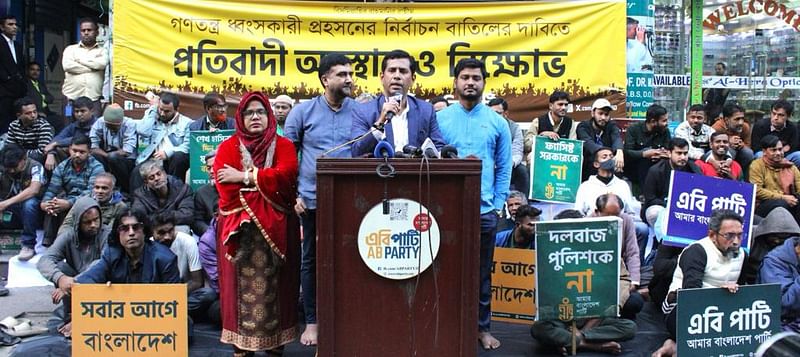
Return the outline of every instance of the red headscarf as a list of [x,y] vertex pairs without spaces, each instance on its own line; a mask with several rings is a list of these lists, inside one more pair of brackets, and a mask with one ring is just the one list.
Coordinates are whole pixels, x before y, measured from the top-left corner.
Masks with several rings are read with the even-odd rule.
[[[266,160],[268,149],[276,137],[277,123],[267,96],[260,92],[248,92],[241,99],[235,114],[236,128],[236,133],[234,134],[246,148],[249,152],[255,166],[260,168],[264,166]],[[268,113],[267,126],[261,134],[252,134],[247,131],[245,126],[243,112],[247,109],[249,102],[256,100],[263,104]]]

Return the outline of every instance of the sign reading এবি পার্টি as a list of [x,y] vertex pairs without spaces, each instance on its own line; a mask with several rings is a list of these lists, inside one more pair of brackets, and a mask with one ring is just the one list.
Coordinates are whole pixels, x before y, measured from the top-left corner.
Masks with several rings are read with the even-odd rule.
[[415,277],[429,267],[438,254],[440,242],[440,231],[436,221],[427,208],[415,201],[406,199],[391,199],[389,203],[389,214],[384,214],[382,203],[375,205],[363,218],[358,230],[358,247],[360,256],[369,269],[382,277],[397,280]]

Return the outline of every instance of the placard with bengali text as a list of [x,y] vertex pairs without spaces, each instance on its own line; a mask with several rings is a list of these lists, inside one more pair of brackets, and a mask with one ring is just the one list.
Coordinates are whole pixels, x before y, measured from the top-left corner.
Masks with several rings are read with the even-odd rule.
[[535,320],[536,311],[535,256],[535,250],[527,249],[495,247],[493,256],[492,275],[492,320],[499,321],[530,324]]
[[557,141],[541,136],[534,136],[530,173],[530,194],[533,199],[549,202],[572,203],[576,201],[577,191],[581,183],[583,159],[583,142],[579,140],[561,139]]
[[194,131],[190,132],[190,166],[189,175],[190,185],[193,191],[210,182],[205,160],[205,155],[218,147],[223,141],[233,135],[234,130],[220,130],[216,131]]
[[84,357],[131,356],[188,356],[188,338],[187,289],[186,284],[78,284],[72,287],[72,355]]

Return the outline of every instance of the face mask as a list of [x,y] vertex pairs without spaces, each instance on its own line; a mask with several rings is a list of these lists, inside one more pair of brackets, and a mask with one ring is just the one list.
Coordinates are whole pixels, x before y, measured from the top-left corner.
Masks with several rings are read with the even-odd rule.
[[603,170],[610,171],[614,171],[616,167],[615,162],[613,158],[609,158],[609,159],[601,163],[599,168]]
[[226,119],[226,115],[224,114],[215,114],[213,118],[215,122],[220,123],[225,121]]

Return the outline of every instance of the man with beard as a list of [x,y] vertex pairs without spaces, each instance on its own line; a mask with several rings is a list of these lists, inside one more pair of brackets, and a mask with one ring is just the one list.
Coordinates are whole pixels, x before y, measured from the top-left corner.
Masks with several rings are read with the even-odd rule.
[[670,337],[664,342],[663,346],[653,353],[653,357],[672,356],[676,354],[676,339],[677,291],[681,289],[707,288],[711,287],[724,288],[733,293],[737,293],[740,280],[741,272],[745,258],[745,252],[741,245],[743,230],[743,220],[741,216],[731,210],[713,210],[709,220],[707,236],[687,246],[679,256],[677,267],[674,272],[667,296],[662,305],[662,310],[666,316],[666,323]]
[[710,148],[710,136],[715,130],[705,123],[705,110],[702,105],[696,104],[689,108],[686,121],[679,124],[675,131],[675,137],[682,138],[686,140],[689,144],[689,150],[688,155],[689,159],[694,160],[701,159]]
[[586,180],[591,174],[595,173],[595,169],[592,165],[592,159],[597,151],[604,147],[611,148],[614,152],[615,172],[621,172],[624,167],[624,160],[623,145],[619,128],[614,121],[610,119],[610,113],[612,109],[611,103],[603,97],[595,101],[592,105],[592,116],[591,120],[579,123],[576,131],[578,140],[584,141],[583,149],[584,157],[583,180]]
[[45,147],[51,142],[53,135],[52,126],[43,118],[39,117],[34,103],[27,96],[14,101],[14,107],[16,111],[17,119],[12,122],[9,126],[5,144],[15,144],[26,150],[28,157],[41,163],[44,163]]
[[96,41],[99,34],[99,26],[96,20],[89,18],[83,18],[79,20],[81,42],[68,46],[64,50],[62,57],[62,65],[65,77],[61,92],[71,101],[83,96],[87,97],[93,102],[92,111],[94,115],[100,115],[100,102],[104,81],[105,70],[108,63],[107,51]]
[[272,108],[278,124],[277,131],[278,135],[284,136],[284,130],[285,122],[291,110],[294,105],[294,100],[287,95],[279,95],[271,101]]
[[751,148],[751,130],[750,125],[745,119],[745,112],[743,108],[735,103],[729,103],[722,108],[722,118],[718,119],[713,123],[712,128],[717,132],[723,132],[727,134],[729,140],[731,157],[744,169],[746,174],[748,168],[754,157],[753,151]]
[[110,235],[111,226],[102,224],[100,211],[100,207],[94,199],[85,196],[78,199],[70,212],[71,220],[78,222],[77,226],[73,226],[61,233],[37,264],[37,268],[42,275],[54,284],[56,288],[52,294],[52,303],[57,304],[64,299],[65,322],[71,321],[69,315],[71,308],[69,296],[74,282],[74,277],[88,269],[90,265],[100,257]]
[[190,187],[176,178],[167,174],[161,165],[161,161],[151,160],[139,166],[139,173],[144,179],[144,185],[135,191],[133,197],[132,209],[149,217],[164,212],[174,212],[176,224],[180,225],[179,230],[186,233],[190,231],[189,226],[194,222],[194,210],[193,193]]
[[612,193],[616,194],[623,203],[626,212],[630,214],[634,214],[633,205],[633,198],[630,187],[628,183],[614,175],[615,166],[614,157],[614,151],[606,146],[596,151],[592,161],[592,166],[598,173],[591,176],[585,181],[580,184],[576,194],[576,200],[574,208],[586,216],[595,209],[596,199],[603,194]]
[[357,103],[350,97],[353,84],[353,72],[350,59],[340,54],[328,54],[321,58],[318,73],[318,77],[324,89],[324,94],[299,104],[288,115],[284,129],[285,137],[293,142],[299,151],[298,157],[303,157],[300,163],[298,183],[298,197],[294,210],[301,217],[303,229],[301,279],[306,328],[299,341],[305,345],[316,345],[318,334],[316,315],[316,159],[325,153],[327,157],[352,157],[351,147],[344,144],[351,140],[352,112]]
[[668,118],[668,114],[665,108],[657,104],[653,104],[646,110],[646,117],[644,121],[637,122],[628,126],[624,145],[625,161],[625,175],[640,186],[644,183],[649,168],[661,160],[669,157],[669,151],[665,148],[668,146],[671,136],[667,128]]
[[671,170],[676,170],[691,173],[700,173],[700,169],[692,162],[688,158],[689,143],[684,139],[675,137],[671,140],[667,148],[669,151],[669,159],[661,161],[650,168],[646,177],[644,187],[644,196],[645,200],[641,210],[641,218],[645,221],[652,227],[658,215],[666,206],[666,198],[669,193],[671,174]]
[[484,62],[471,58],[465,58],[458,62],[454,71],[454,88],[460,101],[437,113],[440,128],[445,141],[456,147],[460,155],[465,157],[472,156],[477,157],[482,163],[480,202],[480,245],[479,276],[480,280],[479,305],[479,340],[484,349],[497,349],[501,344],[490,332],[491,302],[491,268],[493,260],[496,227],[508,194],[513,163],[511,156],[511,135],[506,121],[481,101],[487,75]]
[[48,246],[55,240],[58,230],[70,209],[79,197],[91,194],[96,177],[104,171],[102,165],[89,154],[90,141],[87,137],[79,135],[73,138],[69,148],[70,157],[59,164],[53,172],[50,182],[40,204],[41,210],[45,212],[44,225],[44,238],[43,245]]
[[203,107],[206,114],[194,120],[189,126],[189,131],[206,131],[227,130],[231,130],[235,128],[235,122],[233,118],[228,117],[226,112],[227,106],[225,97],[221,94],[216,92],[208,92],[203,99]]
[[535,225],[542,211],[530,205],[524,205],[516,209],[514,215],[515,226],[511,229],[498,232],[495,237],[495,247],[513,248],[535,249],[535,242],[534,237],[535,229]]
[[131,193],[128,179],[135,164],[135,160],[138,152],[137,145],[136,125],[133,120],[124,116],[124,111],[118,104],[114,103],[105,108],[103,117],[96,121],[92,127],[89,135],[92,147],[91,152],[93,157],[103,164],[105,169],[116,177],[120,178],[118,185],[124,193]]
[[536,135],[547,137],[553,140],[558,140],[559,138],[570,139],[577,139],[576,131],[577,123],[571,118],[567,116],[567,108],[570,102],[568,93],[556,89],[549,97],[549,111],[540,117],[533,119],[525,136],[524,147],[524,152],[526,163],[529,168],[531,159],[528,155],[532,152],[533,140]]
[[[372,134],[360,139],[353,144],[352,153],[353,157],[360,157],[372,153],[378,142],[384,140],[390,143],[395,150],[402,152],[403,147],[408,145],[420,148],[425,140],[430,138],[439,150],[446,144],[442,138],[436,118],[436,113],[431,105],[427,102],[408,95],[409,91],[412,87],[416,78],[417,62],[410,54],[402,50],[392,50],[384,56],[380,76],[383,92],[378,98],[358,105],[353,111],[353,117],[352,138],[359,138],[368,132]],[[400,97],[398,101],[396,96]]]
[[771,135],[777,136],[782,143],[785,158],[793,163],[797,166],[800,166],[800,141],[798,137],[797,127],[795,123],[789,120],[792,115],[794,107],[792,103],[785,100],[778,100],[772,104],[770,118],[765,118],[758,121],[753,125],[752,136],[752,148],[756,158],[761,157],[764,149],[761,145],[761,140],[764,136]]
[[[83,197],[89,197],[95,200],[100,210],[101,216],[102,224],[111,227],[118,212],[128,207],[120,193],[114,190],[116,178],[111,173],[103,172],[96,176],[91,195]],[[58,231],[59,236],[70,230],[74,230],[76,222],[73,216],[73,211],[77,208],[73,207],[67,214],[63,222]]]
[[760,159],[752,161],[749,178],[750,182],[756,185],[756,207],[755,214],[761,217],[766,217],[775,207],[782,207],[794,215],[796,221],[800,222],[800,205],[798,205],[798,194],[800,194],[800,172],[795,165],[784,157],[783,143],[779,138],[773,135],[767,135],[760,139],[760,146],[763,150],[763,155]]
[[[163,161],[166,173],[183,182],[189,167],[189,144],[191,119],[178,112],[180,101],[177,95],[167,92],[161,94],[157,112],[149,109],[138,125],[139,140],[148,145],[138,156],[136,162],[138,166],[150,159]],[[139,169],[134,169],[131,178],[130,190],[135,190],[141,186],[143,179],[138,173]]]
[[25,150],[14,144],[7,144],[0,153],[0,163],[2,163],[2,170],[0,170],[0,197],[5,197],[0,203],[0,210],[3,218],[0,222],[0,227],[7,229],[17,229],[22,228],[21,240],[22,248],[17,258],[21,261],[30,260],[35,254],[34,249],[36,242],[36,230],[41,228],[41,212],[39,208],[39,195],[46,180],[44,170],[41,164],[27,157]]
[[[738,162],[734,161],[730,155],[729,148],[728,134],[720,132],[715,132],[710,135],[711,149],[710,154],[706,160],[699,159],[694,162],[701,170],[704,175],[741,181],[744,179],[743,171]],[[716,161],[716,166],[708,162],[711,160]]]

